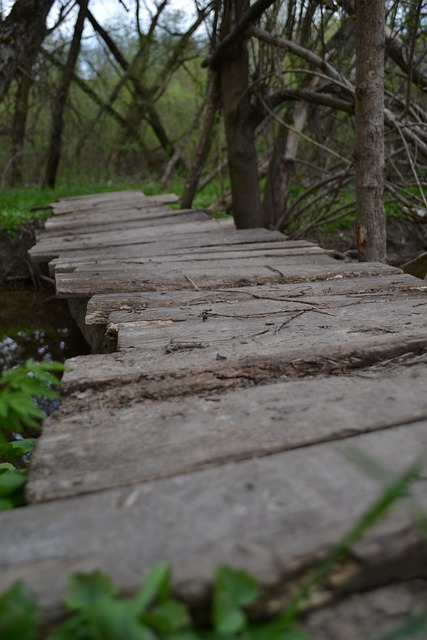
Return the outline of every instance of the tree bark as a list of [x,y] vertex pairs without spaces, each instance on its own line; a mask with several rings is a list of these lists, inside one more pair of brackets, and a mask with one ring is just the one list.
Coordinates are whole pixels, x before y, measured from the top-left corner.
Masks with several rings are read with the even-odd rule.
[[71,44],[56,100],[54,109],[47,162],[44,183],[44,185],[54,189],[60,159],[62,144],[62,137],[64,126],[64,112],[68,97],[70,87],[80,49],[80,45],[87,12],[87,7],[89,0],[81,0],[79,12],[75,27]]
[[384,35],[385,13],[385,0],[356,0],[356,87],[355,110],[356,141],[355,146],[356,194],[356,238],[359,260],[385,262],[386,258],[386,224],[383,199],[384,195],[384,170],[385,166],[384,149],[384,63],[385,41]]
[[191,208],[194,198],[196,194],[201,174],[210,150],[215,120],[215,116],[219,107],[220,98],[219,91],[219,78],[216,71],[211,71],[206,102],[203,111],[201,125],[197,142],[190,174],[187,178],[181,202],[181,208]]
[[22,169],[23,165],[23,154],[28,114],[28,105],[30,92],[33,81],[31,75],[32,59],[22,73],[19,80],[15,98],[15,107],[11,135],[11,162],[10,185],[15,186],[21,184],[23,173]]
[[55,0],[16,0],[11,11],[5,20],[0,22],[0,102],[4,99],[11,83],[19,73],[19,70],[30,50],[39,50],[46,34],[46,19]]
[[240,3],[236,0],[236,8],[241,4],[244,5],[239,9],[239,13],[232,29],[227,32],[221,40],[218,46],[213,53],[202,62],[202,67],[215,66],[222,60],[229,50],[234,45],[239,42],[244,38],[248,28],[257,22],[267,8],[274,4],[275,0],[256,0],[252,6],[244,0]]
[[[228,165],[231,185],[234,221],[237,229],[262,227],[262,216],[258,183],[257,156],[255,142],[255,120],[252,111],[249,88],[248,52],[245,40],[241,40],[228,51],[227,59],[222,59],[219,68],[223,112],[227,144]],[[231,32],[233,25],[237,23],[248,8],[249,4],[248,0],[225,0],[222,27],[222,37]]]

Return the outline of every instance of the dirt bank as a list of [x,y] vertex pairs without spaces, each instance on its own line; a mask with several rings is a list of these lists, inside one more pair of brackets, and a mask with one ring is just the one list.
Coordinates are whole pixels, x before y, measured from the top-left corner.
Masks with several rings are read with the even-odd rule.
[[28,226],[22,226],[16,236],[12,237],[6,232],[0,232],[0,285],[10,286],[33,276],[34,270],[30,262],[28,255],[28,251],[35,242],[35,233],[34,229]]

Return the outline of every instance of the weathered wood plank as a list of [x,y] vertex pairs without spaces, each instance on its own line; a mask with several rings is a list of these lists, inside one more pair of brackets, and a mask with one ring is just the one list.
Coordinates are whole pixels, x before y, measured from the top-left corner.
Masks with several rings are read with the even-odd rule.
[[[308,282],[301,285],[269,285],[239,288],[234,288],[229,291],[223,289],[199,292],[182,290],[178,291],[134,293],[101,294],[93,296],[88,302],[86,320],[87,325],[98,324],[106,324],[110,315],[117,312],[125,318],[127,314],[136,314],[144,309],[164,307],[197,306],[214,303],[219,300],[226,300],[230,302],[255,298],[264,299],[267,305],[269,300],[308,297],[308,299],[331,295],[332,290],[335,295],[345,295],[356,298],[379,295],[383,293],[389,293],[393,294],[397,291],[413,291],[419,293],[427,292],[427,285],[421,284],[409,275],[397,273],[392,275],[372,276],[366,276],[362,279],[356,278],[344,278],[331,281],[322,281]],[[114,322],[119,318],[110,318]]]
[[283,302],[269,301],[268,310],[263,300],[232,303],[217,303],[203,309],[187,309],[153,313],[152,317],[132,322],[116,323],[119,349],[134,347],[166,347],[169,342],[188,342],[194,340],[204,344],[219,344],[231,340],[251,340],[251,336],[259,337],[271,346],[310,339],[314,332],[319,336],[343,337],[347,334],[356,333],[363,339],[364,334],[402,334],[411,329],[427,329],[427,304],[425,296],[401,296],[382,300],[376,299],[367,303],[359,300],[349,302],[341,297],[337,299],[329,298],[323,303],[316,301],[309,302],[307,299]]
[[60,237],[75,230],[79,235],[96,233],[100,230],[104,231],[119,230],[124,230],[132,228],[142,228],[152,226],[156,226],[178,222],[186,222],[208,220],[212,218],[203,210],[186,210],[166,211],[162,209],[156,210],[150,209],[149,213],[144,215],[138,210],[130,209],[128,213],[122,210],[116,211],[109,215],[94,216],[88,215],[80,219],[73,218],[65,223],[59,224],[57,218],[52,218],[46,221],[45,229],[37,235],[37,240],[41,241],[48,238]]
[[169,206],[161,204],[150,204],[143,200],[141,201],[126,200],[122,201],[109,201],[95,205],[91,205],[76,207],[70,205],[69,210],[64,206],[60,213],[57,213],[46,220],[50,226],[60,227],[67,224],[68,222],[80,219],[107,217],[113,216],[114,213],[123,212],[124,215],[134,215],[138,213],[142,215],[152,213],[156,211],[172,211]]
[[[158,560],[170,563],[174,572],[174,587],[177,593],[196,602],[204,599],[218,563],[244,567],[258,578],[263,592],[288,593],[298,577],[317,562],[321,553],[336,543],[378,496],[383,488],[351,463],[351,451],[327,443],[202,471],[188,475],[51,502],[0,514],[0,527],[6,544],[0,545],[0,591],[5,589],[18,579],[24,579],[40,598],[43,607],[52,615],[59,614],[68,572],[102,569],[110,574],[119,587],[127,592],[135,590],[147,574],[149,568]],[[425,542],[418,537],[406,509],[395,508],[390,516],[353,549],[350,577],[338,569],[327,584],[337,596],[356,581],[360,587],[389,582],[395,568],[407,562],[406,578],[425,576]],[[427,421],[356,437],[351,440],[351,446],[363,451],[393,473],[398,473],[414,462],[427,445]],[[426,491],[417,482],[414,490],[422,506],[427,508]]]
[[58,259],[55,263],[55,273],[70,272],[78,273],[96,271],[133,271],[135,267],[147,264],[155,264],[164,265],[168,263],[180,264],[185,263],[200,263],[209,262],[217,264],[219,259],[220,261],[235,260],[238,268],[238,260],[247,265],[256,258],[263,258],[264,262],[272,258],[292,258],[313,255],[326,255],[323,249],[315,246],[299,248],[288,248],[285,243],[278,243],[276,249],[272,246],[267,249],[258,249],[256,245],[252,245],[252,250],[241,251],[238,244],[236,249],[224,250],[219,257],[218,252],[198,252],[191,250],[185,253],[154,256],[128,258],[120,257],[113,259],[105,260],[69,262]]
[[318,377],[314,379],[290,381],[230,392],[220,396],[193,397],[161,402],[142,401],[124,402],[116,388],[106,393],[77,394],[64,400],[61,409],[47,420],[33,456],[27,496],[31,502],[44,501],[191,472],[206,466],[218,466],[227,462],[257,457],[316,444],[355,436],[361,433],[386,429],[427,419],[426,363],[408,367],[396,367],[391,372],[371,370],[347,377]]
[[94,210],[101,207],[108,206],[114,203],[125,206],[131,204],[139,206],[166,205],[175,203],[180,199],[174,194],[165,194],[154,196],[147,196],[141,191],[133,191],[125,192],[114,192],[85,196],[78,196],[61,199],[57,202],[53,203],[52,207],[55,215],[61,215],[84,210]]
[[135,189],[126,189],[128,190],[123,190],[80,195],[72,196],[65,196],[58,199],[54,204],[70,202],[71,203],[78,203],[84,201],[108,201],[114,199],[123,200],[123,199],[136,197],[147,198],[143,190]]
[[406,355],[423,356],[427,349],[426,329],[408,331],[405,335],[341,333],[335,339],[332,332],[326,336],[321,333],[317,340],[308,336],[301,340],[272,346],[265,343],[265,335],[226,341],[205,346],[196,340],[186,343],[169,342],[165,347],[157,348],[140,347],[114,353],[73,358],[67,364],[72,368],[63,376],[62,387],[65,394],[96,389],[116,388],[122,400],[138,398],[165,399],[212,391],[221,392],[229,389],[316,374],[341,374],[397,359]]
[[335,261],[327,255],[303,255],[299,259],[269,258],[267,265],[265,259],[246,259],[239,267],[234,260],[218,261],[218,265],[190,263],[173,263],[137,266],[125,271],[117,270],[84,272],[60,273],[56,274],[56,289],[58,297],[89,297],[96,294],[105,293],[185,289],[202,289],[259,284],[290,282],[298,283],[306,281],[361,277],[368,275],[387,275],[400,272],[397,268],[371,263],[344,263]]
[[242,254],[257,252],[267,257],[273,253],[284,251],[289,252],[294,252],[298,255],[302,255],[306,252],[325,252],[312,243],[303,241],[289,241],[282,237],[270,242],[259,242],[245,243],[224,241],[220,243],[203,246],[203,241],[198,245],[182,246],[181,240],[174,244],[170,242],[160,242],[138,245],[132,245],[128,247],[119,247],[109,255],[98,255],[98,250],[91,252],[84,251],[82,256],[79,252],[64,252],[62,256],[50,261],[49,266],[53,275],[56,270],[63,271],[72,271],[76,265],[92,263],[127,261],[142,261],[147,259],[158,260],[173,260],[173,256],[180,256],[176,259],[186,261],[192,259],[220,259],[228,254]]
[[[395,301],[399,308],[403,307],[407,311],[412,307],[415,311],[423,306],[424,296],[415,291],[389,290],[385,292],[377,291],[375,298],[367,293],[355,295],[352,299],[346,296],[327,293],[317,296],[307,292],[301,295],[292,295],[288,297],[276,295],[269,298],[261,293],[254,290],[249,295],[242,289],[238,289],[233,298],[233,289],[227,289],[223,298],[220,288],[209,293],[203,301],[203,295],[188,296],[187,304],[175,305],[163,305],[161,293],[150,302],[145,308],[141,305],[109,313],[108,325],[115,324],[117,331],[124,323],[135,322],[140,323],[142,334],[145,326],[156,326],[156,321],[166,321],[174,323],[185,323],[190,333],[199,327],[200,320],[207,324],[213,318],[214,322],[228,319],[230,330],[236,320],[242,322],[254,319],[261,323],[264,319],[273,329],[283,330],[284,326],[293,322],[298,318],[298,314],[311,313],[341,318],[343,309],[348,309],[355,320],[361,324],[368,316],[368,322],[364,327],[368,331],[372,320],[383,311],[383,303],[388,311]],[[292,324],[286,333],[293,332]],[[363,304],[361,316],[358,311]],[[157,298],[157,306],[152,305]]]
[[72,272],[76,278],[88,274],[109,275],[113,277],[130,274],[144,274],[148,268],[154,267],[158,272],[198,267],[209,270],[213,268],[218,270],[224,266],[227,270],[232,266],[237,271],[258,266],[270,268],[274,273],[276,263],[285,267],[292,264],[303,265],[313,263],[321,265],[332,264],[344,264],[340,262],[335,262],[320,249],[316,248],[307,248],[303,250],[282,250],[267,252],[257,252],[255,246],[253,251],[247,252],[231,251],[221,255],[221,260],[216,256],[199,254],[190,258],[184,255],[177,256],[143,257],[135,259],[125,259],[110,261],[82,262],[75,264]]
[[[165,229],[163,225],[159,224],[139,229],[138,227],[132,230],[124,230],[119,233],[107,230],[101,230],[91,233],[72,233],[54,237],[46,236],[40,239],[35,249],[39,246],[55,250],[68,249],[66,250],[77,249],[87,247],[95,247],[104,245],[115,246],[134,244],[139,240],[143,242],[147,239],[163,238],[165,234]],[[168,231],[171,235],[190,234],[199,232],[203,233],[220,230],[224,231],[233,229],[233,222],[229,220],[223,220],[219,221],[211,218],[207,220],[192,222],[183,222],[175,221],[168,226]]]
[[[76,241],[73,245],[69,243],[40,243],[30,249],[31,258],[36,262],[47,262],[61,255],[67,258],[71,257],[87,259],[106,258],[113,256],[120,255],[120,251],[124,251],[126,256],[141,255],[142,246],[144,255],[166,253],[170,250],[184,249],[192,247],[200,248],[228,244],[239,244],[256,243],[260,241],[283,241],[283,235],[279,232],[262,229],[238,230],[222,226],[215,229],[211,225],[217,225],[216,221],[207,221],[198,223],[203,226],[203,230],[186,235],[182,227],[182,233],[172,238],[173,234],[167,235],[166,241],[163,227],[151,227],[151,234],[147,234],[145,229],[139,232],[137,236],[132,238],[131,232],[126,232],[127,240],[121,236],[116,242],[111,232],[106,245],[91,244],[87,242],[84,247]],[[156,228],[160,235],[156,235]]]
[[[301,628],[306,632],[308,637],[317,640],[329,640],[333,639],[346,640],[376,640],[387,637],[392,638],[398,628],[405,625],[411,619],[422,615],[427,599],[427,580],[419,579],[404,579],[381,587],[361,592],[354,592],[343,598],[338,602],[327,597],[326,593],[322,593],[323,606],[304,616],[304,620],[300,622]],[[421,631],[418,640],[423,640],[422,636],[425,632]],[[383,569],[377,566],[371,569],[379,571]]]

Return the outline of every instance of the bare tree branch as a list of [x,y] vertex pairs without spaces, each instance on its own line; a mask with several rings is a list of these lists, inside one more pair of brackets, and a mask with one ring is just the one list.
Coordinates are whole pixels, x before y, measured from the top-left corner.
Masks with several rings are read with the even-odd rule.
[[247,11],[227,36],[223,38],[213,53],[202,62],[202,67],[205,68],[209,66],[216,66],[231,47],[244,37],[248,29],[255,21],[259,19],[265,10],[273,4],[275,0],[257,0]]

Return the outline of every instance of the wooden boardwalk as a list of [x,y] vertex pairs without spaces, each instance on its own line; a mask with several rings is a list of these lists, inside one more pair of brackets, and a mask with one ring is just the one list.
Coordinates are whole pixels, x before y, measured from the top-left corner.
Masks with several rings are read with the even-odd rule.
[[[311,567],[333,546],[382,491],[381,479],[370,476],[353,462],[354,451],[363,451],[392,474],[404,470],[427,446],[427,283],[388,266],[335,260],[313,243],[288,240],[278,232],[263,230],[236,231],[230,220],[212,220],[202,211],[170,210],[174,196],[147,197],[140,191],[60,200],[31,252],[34,262],[48,263],[59,297],[66,297],[97,354],[69,359],[62,386],[62,407],[47,419],[33,459],[27,493],[31,506],[0,515],[0,590],[22,577],[35,589],[52,618],[58,615],[68,572],[104,569],[127,592],[138,587],[154,562],[164,560],[173,566],[176,592],[195,603],[204,601],[218,563],[245,567],[260,580],[267,612],[277,608]],[[399,613],[415,611],[427,594],[427,548],[402,504],[354,550],[349,560],[337,569],[311,603],[325,607],[311,614],[305,623],[315,638],[372,639],[397,618],[382,602],[405,602]],[[425,484],[421,480],[412,491],[427,508]],[[374,626],[359,617],[362,598],[364,610]]]

